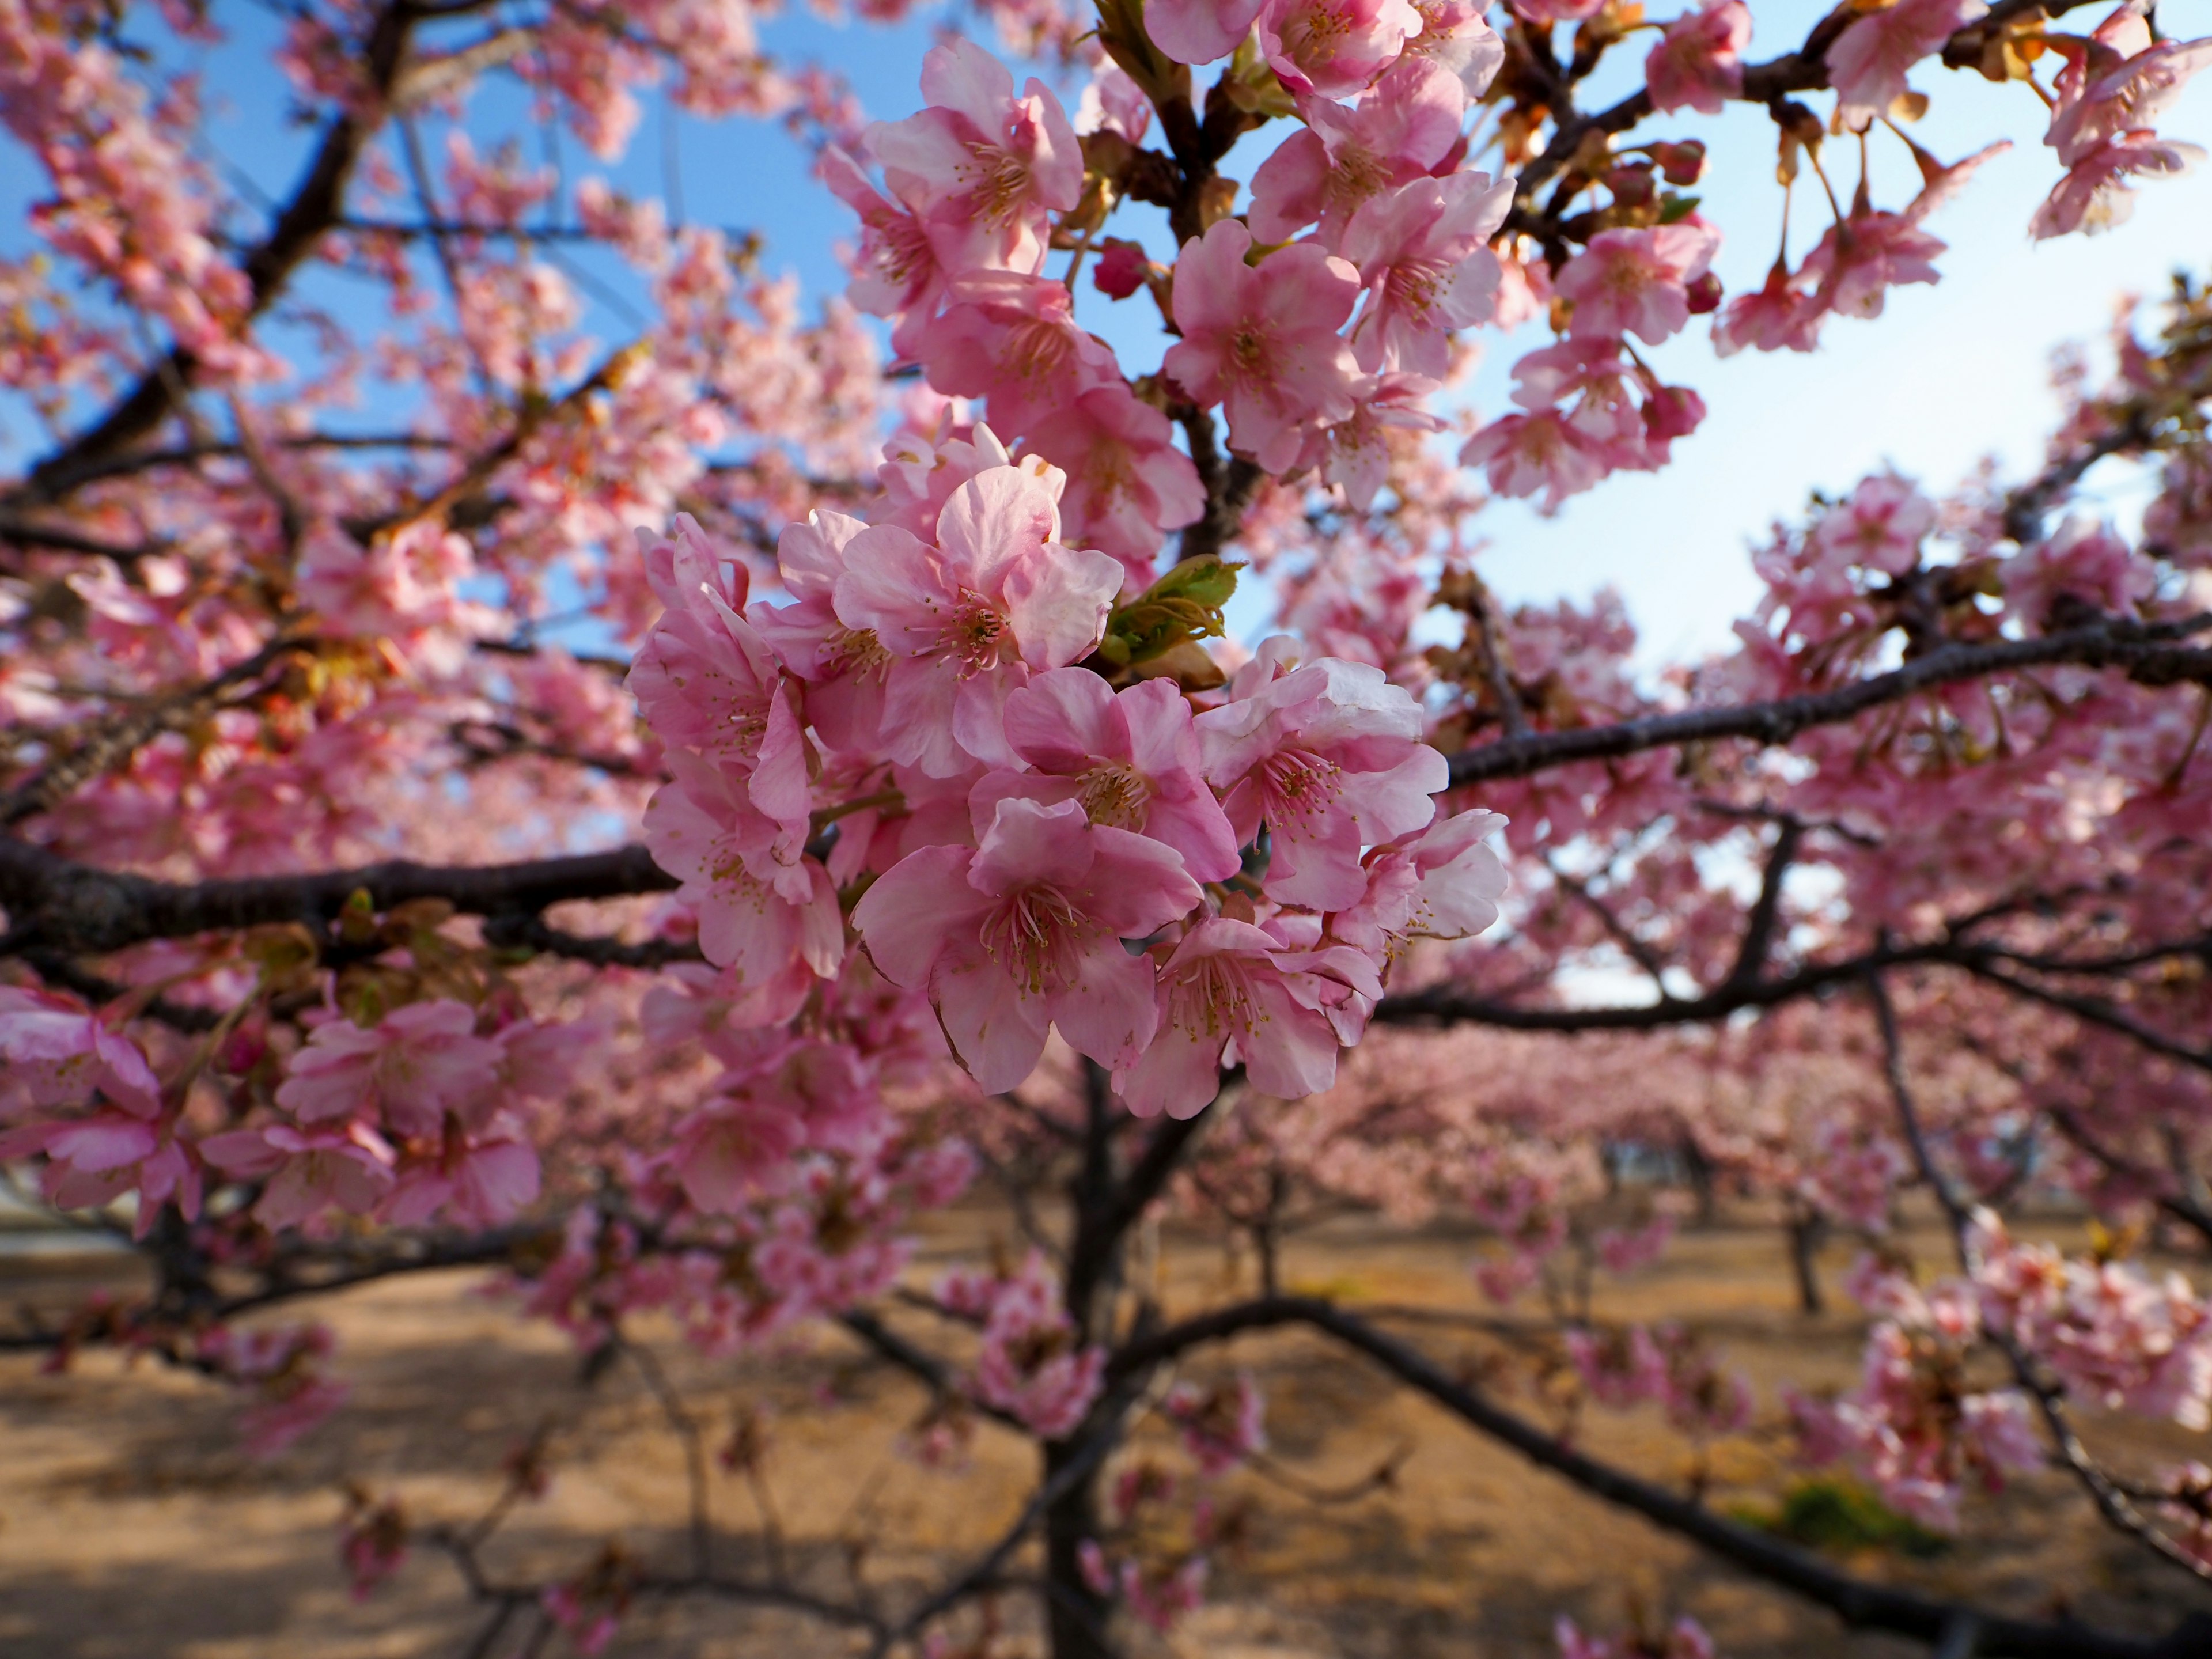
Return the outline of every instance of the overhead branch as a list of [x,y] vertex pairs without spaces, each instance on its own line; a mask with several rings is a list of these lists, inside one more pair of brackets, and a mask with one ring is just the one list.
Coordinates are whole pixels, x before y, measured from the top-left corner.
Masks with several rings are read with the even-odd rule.
[[[2108,1526],[2194,1577],[2212,1583],[2212,1567],[2197,1559],[2143,1515],[2122,1486],[2094,1459],[2075,1429],[2063,1389],[2045,1374],[2043,1368],[2013,1332],[1993,1321],[1984,1321],[1984,1335],[2004,1357],[2019,1385],[2033,1400],[2057,1449],[2059,1462],[2075,1479]],[[1935,1196],[1944,1218],[1960,1271],[1973,1279],[1979,1265],[1971,1211],[1936,1161],[1907,1074],[1899,1019],[1881,975],[1869,974],[1864,985],[1875,1012],[1882,1049],[1885,1076],[1915,1168]]]
[[[395,0],[376,14],[361,47],[362,83],[356,96],[327,126],[304,175],[263,240],[248,254],[240,265],[251,289],[240,325],[267,312],[343,213],[344,197],[354,170],[388,112],[409,58],[411,36],[423,13],[410,0]],[[35,466],[7,499],[18,505],[58,501],[91,469],[97,469],[159,428],[192,384],[201,365],[196,354],[179,344],[173,348],[93,425]]]
[[2187,682],[2212,686],[2212,649],[2176,643],[2212,629],[2212,612],[2153,625],[2112,617],[2033,639],[1946,646],[1887,672],[1833,689],[1762,702],[1692,709],[1589,727],[1508,738],[1462,751],[1450,759],[1450,781],[1455,787],[1499,778],[1521,777],[1572,763],[1619,758],[1654,749],[1735,738],[1778,746],[1812,727],[1848,720],[1872,709],[1936,687],[2034,667],[2065,665],[2124,670],[2136,683],[2157,687]]
[[564,901],[600,899],[668,891],[680,884],[635,843],[607,852],[490,866],[437,866],[403,860],[304,874],[176,884],[83,866],[25,842],[0,838],[0,902],[9,912],[13,943],[82,954],[107,952],[137,942],[290,922],[320,923],[336,916],[357,890],[379,911],[415,899],[442,898],[464,915],[531,915]]
[[1984,1659],[2190,1659],[2212,1640],[2212,1621],[2195,1614],[2162,1639],[2130,1637],[2073,1623],[2016,1619],[1953,1601],[1857,1578],[1766,1532],[1754,1530],[1674,1491],[1593,1457],[1522,1418],[1450,1374],[1421,1352],[1323,1298],[1279,1297],[1242,1304],[1175,1325],[1123,1346],[1109,1360],[1109,1374],[1126,1376],[1195,1346],[1245,1332],[1302,1324],[1336,1339],[1474,1429],[1601,1500],[1638,1514],[1745,1571],[1830,1610],[1852,1628],[1887,1632],[1934,1644],[1970,1620],[1979,1635],[1974,1651]]

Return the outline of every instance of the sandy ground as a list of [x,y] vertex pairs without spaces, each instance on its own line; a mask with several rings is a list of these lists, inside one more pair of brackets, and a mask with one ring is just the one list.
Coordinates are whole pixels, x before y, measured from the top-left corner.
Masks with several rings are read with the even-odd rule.
[[[0,1653],[10,1659],[403,1659],[464,1655],[483,1621],[447,1561],[420,1551],[367,1602],[350,1600],[335,1553],[345,1481],[399,1495],[414,1516],[465,1522],[493,1498],[507,1451],[548,1424],[556,1477],[546,1499],[522,1509],[486,1553],[501,1576],[576,1571],[611,1538],[642,1561],[677,1571],[684,1550],[682,1452],[635,1371],[626,1366],[588,1386],[566,1340],[483,1294],[480,1276],[451,1273],[366,1288],[324,1304],[354,1395],[339,1417],[267,1463],[239,1449],[228,1393],[191,1377],[96,1357],[56,1377],[24,1356],[0,1358]],[[1348,1486],[1403,1448],[1395,1491],[1320,1504],[1247,1473],[1222,1482],[1221,1501],[1249,1507],[1247,1541],[1215,1574],[1212,1604],[1165,1641],[1133,1638],[1135,1652],[1224,1659],[1549,1659],[1551,1621],[1562,1612],[1613,1629],[1636,1607],[1703,1620],[1732,1659],[1865,1659],[1925,1651],[1838,1626],[1539,1472],[1302,1335],[1243,1339],[1211,1374],[1243,1364],[1266,1388],[1275,1455],[1309,1482]],[[921,1468],[900,1449],[926,1397],[839,1336],[710,1363],[647,1329],[685,1398],[719,1438],[744,1409],[772,1413],[768,1491],[797,1580],[827,1595],[849,1595],[854,1574],[894,1604],[981,1549],[1020,1508],[1030,1463],[1013,1438],[984,1426],[957,1469]],[[1860,1570],[2006,1607],[2154,1631],[2209,1599],[2103,1529],[2055,1476],[1972,1504],[1960,1544],[1930,1561],[1863,1553]],[[1777,1231],[1744,1224],[1685,1234],[1658,1267],[1601,1290],[1601,1315],[1679,1318],[1708,1330],[1770,1400],[1778,1379],[1844,1382],[1856,1359],[1853,1320],[1797,1315]],[[1291,1289],[1474,1313],[1467,1240],[1438,1231],[1413,1238],[1347,1223],[1294,1244],[1285,1263]],[[699,1603],[640,1605],[608,1651],[633,1659],[842,1656],[852,1644],[788,1615]],[[727,1571],[766,1571],[763,1523],[745,1481],[715,1471],[716,1556]],[[1680,1479],[1685,1453],[1654,1419],[1593,1420],[1587,1443],[1651,1475]],[[52,1304],[81,1293],[113,1268],[0,1259],[0,1297]],[[1219,1254],[1170,1240],[1159,1256],[1170,1304],[1188,1310],[1225,1288]],[[1722,1501],[1757,1500],[1791,1478],[1755,1443],[1722,1450]],[[2204,1435],[2105,1431],[2100,1442],[2122,1457],[2208,1454]],[[944,1219],[916,1270],[998,1230],[998,1218],[979,1212]],[[1498,1351],[1442,1323],[1401,1327],[1447,1361]],[[1009,1602],[1006,1654],[1029,1652],[1030,1608]]]

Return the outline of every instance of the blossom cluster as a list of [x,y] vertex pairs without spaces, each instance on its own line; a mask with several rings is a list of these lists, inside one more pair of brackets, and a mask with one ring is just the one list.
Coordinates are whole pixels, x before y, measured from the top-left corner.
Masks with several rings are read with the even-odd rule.
[[[889,510],[872,525],[823,509],[783,533],[778,568],[789,599],[747,602],[746,575],[688,523],[645,555],[667,610],[641,653],[631,680],[673,775],[646,812],[647,845],[683,884],[708,960],[737,975],[754,1023],[785,1018],[845,961],[844,910],[874,967],[895,985],[927,996],[957,1058],[987,1092],[1014,1088],[1036,1067],[1050,1030],[1112,1073],[1132,1111],[1189,1115],[1212,1100],[1223,1065],[1242,1065],[1262,1091],[1291,1097],[1328,1086],[1340,1047],[1358,1042],[1392,957],[1413,936],[1460,939],[1493,921],[1504,872],[1485,842],[1495,817],[1468,813],[1432,823],[1447,771],[1409,695],[1369,666],[1327,658],[1302,664],[1288,638],[1272,640],[1203,706],[1164,676],[1115,685],[1109,631],[1162,594],[1133,592],[1119,561],[1062,542],[1063,474],[1042,459],[1012,460],[987,427],[928,446],[896,441],[882,474]],[[1161,588],[1194,580],[1181,567]]]

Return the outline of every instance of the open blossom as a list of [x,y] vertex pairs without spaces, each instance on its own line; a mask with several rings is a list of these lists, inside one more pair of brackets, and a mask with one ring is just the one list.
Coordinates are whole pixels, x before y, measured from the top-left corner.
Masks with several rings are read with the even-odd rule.
[[1332,424],[1310,445],[1302,464],[1318,466],[1326,482],[1341,489],[1355,513],[1366,513],[1388,479],[1392,459],[1392,434],[1409,434],[1440,432],[1444,422],[1422,407],[1438,384],[1421,375],[1395,373],[1366,377],[1354,386],[1354,410],[1350,416]]
[[475,1011],[448,998],[402,1006],[368,1029],[344,1019],[328,1019],[313,1030],[307,1044],[293,1057],[275,1100],[305,1124],[349,1117],[383,1121],[402,1134],[434,1133],[447,1114],[487,1110],[496,1093],[500,1052],[495,1043],[475,1035]]
[[1130,582],[1140,589],[1153,580],[1155,559],[1166,533],[1198,521],[1205,511],[1205,491],[1189,457],[1175,447],[1167,416],[1134,396],[1117,375],[1109,382],[1085,389],[1032,422],[1028,429],[1028,447],[1066,474],[1060,504],[1064,534],[1071,544],[1095,548],[1121,560]]
[[1936,509],[1911,482],[1890,472],[1864,478],[1844,501],[1823,514],[1813,532],[1813,542],[1829,560],[1894,576],[1911,569],[1917,561],[1920,542],[1936,525]]
[[1034,1069],[1051,1025],[1079,1052],[1109,1067],[1132,1062],[1151,1039],[1157,1023],[1151,963],[1124,950],[1122,939],[1144,938],[1192,909],[1200,893],[1172,848],[1133,832],[1091,823],[1077,799],[1048,806],[1010,798],[1000,802],[979,847],[938,846],[912,853],[872,884],[854,911],[854,922],[878,968],[896,984],[927,993],[962,1062],[988,1092],[1013,1088]]
[[319,612],[325,628],[354,637],[386,637],[432,667],[451,667],[466,636],[489,631],[496,618],[487,607],[460,598],[461,584],[475,572],[471,543],[434,520],[419,519],[362,543],[332,522],[320,521],[309,527],[296,586],[301,602]]
[[1116,693],[1088,670],[1066,668],[1042,673],[1006,700],[1004,725],[1008,748],[1029,770],[994,770],[976,784],[969,799],[976,835],[988,833],[1000,799],[1018,797],[1048,805],[1071,799],[1080,803],[1090,823],[1146,836],[1175,849],[1194,880],[1226,881],[1241,867],[1237,838],[1204,776],[1189,704],[1172,681],[1154,678]]
[[975,761],[1002,764],[1006,756],[1000,713],[1006,695],[1036,672],[1073,664],[1095,647],[1124,575],[1121,563],[1104,553],[1062,546],[1057,500],[1064,478],[1054,468],[1028,462],[983,471],[955,490],[938,519],[934,546],[892,525],[872,526],[848,541],[833,597],[836,616],[848,629],[866,631],[887,654],[881,730],[889,757],[937,776],[953,776]]
[[1492,489],[1501,495],[1521,497],[1543,495],[1542,512],[1555,512],[1565,498],[1593,487],[1611,470],[1600,446],[1578,430],[1556,410],[1547,409],[1531,414],[1506,416],[1483,427],[1462,447],[1458,457],[1463,465],[1485,466]]
[[1202,1474],[1217,1476],[1267,1449],[1264,1395],[1249,1374],[1240,1373],[1230,1382],[1205,1390],[1188,1382],[1176,1383],[1162,1403],[1163,1413],[1178,1428],[1185,1447],[1198,1462]]
[[1504,60],[1504,43],[1486,21],[1484,0],[1413,0],[1424,22],[1421,31],[1407,43],[1404,60],[1436,62],[1458,78],[1468,100],[1478,100],[1486,92]]
[[134,1115],[151,1118],[159,1109],[159,1083],[136,1044],[109,1030],[94,1015],[70,999],[51,993],[0,984],[0,1117],[30,1108],[79,1105],[98,1096]]
[[665,757],[672,780],[654,794],[644,816],[645,841],[656,862],[682,882],[681,895],[697,916],[701,951],[714,965],[735,969],[753,987],[774,981],[799,962],[823,977],[835,973],[843,953],[842,926],[834,884],[819,862],[793,846],[782,826],[754,806],[744,775],[677,749]]
[[1984,1317],[2049,1364],[2071,1393],[2104,1409],[2128,1409],[2201,1431],[2212,1422],[2212,1310],[2179,1273],[2157,1279],[2127,1262],[2069,1261],[2051,1247],[2015,1245],[1994,1214],[1978,1211],[1972,1234]]
[[1646,82],[1654,108],[1662,113],[1685,107],[1718,116],[1726,100],[1741,95],[1742,88],[1741,54],[1753,33],[1750,11],[1743,0],[1702,0],[1698,10],[1686,12],[1667,26],[1660,43],[1653,47],[1645,60]]
[[1084,1343],[1062,1304],[1058,1283],[1042,1254],[1032,1251],[1018,1274],[999,1282],[951,1286],[954,1306],[963,1301],[983,1315],[984,1330],[974,1380],[975,1395],[986,1403],[1014,1414],[1036,1434],[1048,1438],[1065,1437],[1079,1425],[1103,1385],[1105,1351]]
[[1894,101],[1907,92],[1906,71],[1922,58],[1938,50],[1956,30],[1988,14],[1984,0],[1897,0],[1897,3],[1863,14],[1843,31],[1826,52],[1830,83],[1838,93],[1840,112],[1846,121],[1860,126],[1887,112]]
[[1365,372],[1405,371],[1441,380],[1449,369],[1449,336],[1491,316],[1501,279],[1500,266],[1486,245],[1512,205],[1515,185],[1478,172],[1462,172],[1445,179],[1417,180],[1376,198],[1359,209],[1346,234],[1343,256],[1357,267],[1367,297],[1351,337],[1356,360]]
[[1058,281],[1014,272],[984,272],[963,276],[953,285],[946,310],[928,332],[918,352],[933,386],[949,394],[987,398],[994,431],[1012,438],[1093,389],[1124,386],[1110,348],[1075,325],[1069,288]]
[[688,1116],[679,1126],[670,1160],[688,1199],[696,1208],[711,1213],[733,1213],[769,1184],[783,1176],[805,1139],[805,1126],[799,1115],[776,1103],[742,1096],[715,1099]]
[[1355,904],[1366,890],[1359,858],[1364,848],[1421,830],[1434,817],[1433,795],[1447,786],[1444,757],[1421,740],[1423,719],[1411,696],[1370,665],[1325,658],[1295,667],[1293,642],[1277,635],[1231,680],[1229,702],[1196,719],[1208,779],[1218,791],[1240,843],[1251,842],[1265,824],[1272,849],[1265,887],[1276,901],[1328,910]]
[[825,150],[819,163],[824,183],[861,218],[861,243],[853,263],[848,294],[853,304],[870,314],[894,319],[893,349],[904,357],[915,356],[951,278],[926,222],[915,207],[880,192],[854,160],[834,146]]
[[1302,112],[1307,125],[1279,144],[1255,170],[1249,222],[1255,237],[1267,243],[1286,241],[1305,226],[1319,221],[1318,239],[1324,246],[1336,251],[1354,211],[1380,191],[1430,175],[1458,145],[1468,100],[1456,76],[1432,59],[1407,58],[1394,66],[1351,108],[1326,100],[1310,100]]
[[2212,64],[2212,38],[2185,42],[2169,39],[2154,43],[2140,10],[2124,5],[2102,24],[2088,44],[2055,39],[2051,44],[2067,58],[2055,82],[2056,100],[2045,142],[2070,170],[2102,147],[2130,135],[2148,137],[2159,118],[2179,97],[2190,80]]
[[827,508],[815,508],[805,521],[786,525],[778,540],[778,574],[793,603],[778,605],[758,601],[748,611],[748,621],[789,671],[806,683],[805,709],[817,737],[835,750],[872,749],[878,740],[890,654],[871,631],[849,629],[836,615],[835,586],[844,568],[844,549],[866,526],[860,520]]
[[1221,403],[1228,417],[1231,445],[1270,471],[1285,469],[1297,459],[1308,429],[1349,416],[1356,364],[1337,331],[1351,313],[1360,283],[1356,268],[1309,243],[1280,249],[1255,268],[1245,263],[1254,242],[1250,233],[1235,219],[1223,219],[1183,250],[1176,265],[1172,309],[1182,337],[1164,355],[1164,371],[1200,404]]
[[2133,190],[2124,181],[2140,176],[2178,177],[2189,172],[2205,157],[2200,145],[2162,139],[2150,133],[2124,133],[2085,154],[2075,162],[2031,218],[2031,235],[2041,240],[2077,230],[2097,234],[2127,221],[2134,209]]
[[1132,1114],[1189,1118],[1214,1099],[1224,1064],[1243,1064],[1255,1087],[1277,1097],[1296,1099],[1327,1089],[1334,1081],[1340,1038],[1328,1012],[1335,979],[1374,1000],[1382,992],[1374,967],[1358,951],[1341,947],[1316,952],[1297,950],[1263,927],[1222,916],[1202,920],[1182,938],[1159,969],[1158,1030],[1136,1064],[1115,1073],[1114,1085]]
[[1728,301],[1716,318],[1712,335],[1717,356],[1727,357],[1748,346],[1765,352],[1786,349],[1808,353],[1817,348],[1821,307],[1808,304],[1808,294],[1784,260],[1777,260],[1760,289],[1744,292]]
[[1649,343],[1657,343],[1680,330],[1691,313],[1687,285],[1705,273],[1720,243],[1717,231],[1693,217],[1675,223],[1640,229],[1613,229],[1601,232],[1558,273],[1555,292],[1574,306],[1569,330],[1575,336],[1634,334]]
[[1059,100],[1044,84],[1032,78],[1017,99],[1010,71],[989,52],[969,41],[957,39],[932,49],[924,60],[921,88],[929,106],[908,119],[871,128],[868,143],[896,198],[913,204],[926,220],[944,264],[957,270],[988,266],[1031,273],[1042,263],[1046,214],[1074,207],[1081,190],[1083,165],[1079,142]]
[[1257,18],[1261,52],[1285,86],[1295,93],[1329,98],[1345,97],[1362,90],[1398,58],[1406,41],[1422,32],[1424,19],[1409,0],[1267,0]]
[[281,1124],[216,1135],[203,1142],[201,1151],[210,1164],[234,1176],[264,1182],[254,1210],[255,1218],[271,1229],[293,1227],[333,1207],[360,1216],[372,1211],[392,1187],[395,1155],[388,1143],[367,1124],[356,1121],[307,1132]]
[[664,742],[696,750],[707,761],[744,775],[746,793],[755,807],[777,824],[787,853],[805,842],[810,803],[806,751],[795,698],[769,646],[736,610],[744,598],[741,587],[722,592],[712,549],[689,515],[678,517],[677,529],[686,550],[672,557],[669,606],[639,653],[628,680],[642,714]]
[[1471,809],[1439,820],[1412,840],[1375,849],[1366,859],[1366,890],[1358,902],[1329,917],[1328,934],[1386,962],[1395,958],[1412,938],[1458,939],[1479,934],[1494,924],[1509,881],[1504,866],[1486,842],[1507,823],[1502,814]]

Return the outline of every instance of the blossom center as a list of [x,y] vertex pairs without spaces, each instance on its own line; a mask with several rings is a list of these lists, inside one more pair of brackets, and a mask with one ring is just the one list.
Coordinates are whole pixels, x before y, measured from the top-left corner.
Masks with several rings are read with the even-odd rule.
[[1060,890],[1045,884],[1024,888],[1007,896],[984,921],[980,938],[987,954],[1031,995],[1064,988],[1073,981],[1085,936],[1092,930],[1088,919]]
[[1146,823],[1152,790],[1148,780],[1128,763],[1117,762],[1096,766],[1082,775],[1078,797],[1092,824],[1140,831]]
[[1267,757],[1258,769],[1267,823],[1283,830],[1308,829],[1335,803],[1341,793],[1342,772],[1334,763],[1306,752],[1285,750]]
[[969,146],[977,170],[976,182],[970,194],[980,219],[999,225],[1016,216],[1030,190],[1030,168],[1026,160],[988,140],[976,140]]
[[988,599],[972,590],[962,590],[953,621],[943,634],[941,650],[956,662],[963,678],[995,668],[1011,652],[1014,640],[1006,617]]
[[1211,1038],[1230,1036],[1248,1036],[1265,1018],[1257,1006],[1244,963],[1225,953],[1200,957],[1176,976],[1168,988],[1169,1021],[1176,1029]]

